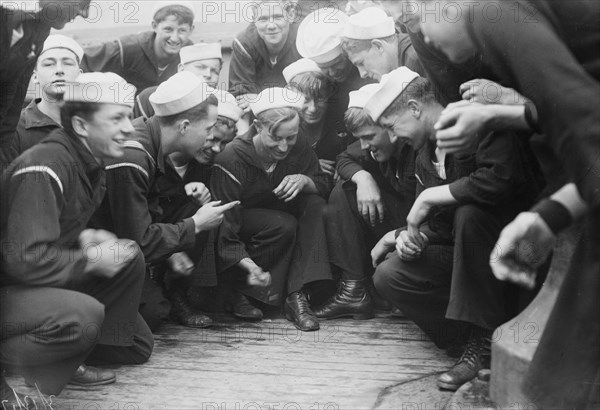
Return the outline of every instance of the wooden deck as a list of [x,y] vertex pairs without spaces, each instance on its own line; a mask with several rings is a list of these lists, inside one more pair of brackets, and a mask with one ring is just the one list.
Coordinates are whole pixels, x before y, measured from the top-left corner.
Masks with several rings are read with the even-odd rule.
[[[156,336],[155,351],[150,361],[142,366],[117,368],[117,383],[84,391],[68,387],[53,401],[52,409],[84,410],[130,410],[155,409],[250,410],[265,409],[282,410],[372,409],[381,393],[411,380],[419,380],[448,368],[454,361],[441,352],[409,321],[381,314],[368,321],[339,320],[322,322],[319,332],[303,333],[277,314],[257,323],[236,321],[229,316],[217,318],[222,322],[209,329],[200,330],[186,328],[172,324],[165,324]],[[29,393],[39,402],[34,390],[26,388],[19,378],[9,378],[8,382],[20,392]]]

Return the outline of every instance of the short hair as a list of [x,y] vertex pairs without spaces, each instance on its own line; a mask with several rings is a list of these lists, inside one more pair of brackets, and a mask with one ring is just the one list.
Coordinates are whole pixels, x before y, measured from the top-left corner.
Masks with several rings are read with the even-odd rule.
[[377,125],[367,113],[363,108],[355,107],[350,107],[345,113],[344,120],[347,130],[352,134],[356,133],[360,129],[367,126],[373,126]]
[[185,119],[189,120],[191,122],[198,122],[203,120],[208,117],[208,110],[209,106],[218,106],[218,100],[215,95],[211,94],[206,100],[199,104],[183,112],[167,116],[156,116],[160,124],[164,126],[172,126],[178,121]]
[[423,77],[418,77],[411,82],[406,87],[399,96],[395,98],[393,102],[386,108],[382,114],[382,116],[387,116],[393,113],[399,113],[408,109],[408,102],[411,100],[415,100],[423,104],[428,104],[437,101],[434,90],[434,88],[429,80]]
[[272,135],[277,132],[277,129],[284,123],[291,121],[296,118],[299,118],[299,112],[295,108],[287,107],[283,107],[279,108],[275,108],[266,110],[256,115],[256,119],[260,126],[266,128],[268,132]]
[[191,26],[193,25],[195,16],[192,10],[185,6],[177,4],[168,5],[159,9],[154,15],[153,20],[157,24],[163,21],[170,16],[175,16],[179,24],[187,24]]
[[313,100],[327,100],[334,94],[335,88],[335,84],[324,73],[314,72],[306,72],[295,75],[289,85],[289,87],[295,89],[306,96]]
[[[343,37],[341,43],[343,50],[347,53],[358,53],[363,51],[368,50],[372,47],[372,39],[354,39]],[[380,38],[376,38],[382,41],[389,42],[387,43],[394,41],[397,37],[397,33],[392,34],[392,35]]]
[[95,113],[100,110],[102,103],[95,103],[75,101],[66,101],[60,110],[61,124],[66,132],[71,135],[77,135],[73,129],[71,121],[72,117],[77,116],[84,118],[87,121],[91,121]]

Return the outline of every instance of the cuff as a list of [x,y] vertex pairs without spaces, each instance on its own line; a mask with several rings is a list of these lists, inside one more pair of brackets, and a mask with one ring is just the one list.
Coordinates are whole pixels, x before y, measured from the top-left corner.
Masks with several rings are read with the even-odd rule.
[[556,234],[560,231],[568,226],[572,223],[572,216],[566,207],[559,202],[548,198],[546,198],[534,206],[531,211],[539,214],[542,219],[548,226],[553,233]]

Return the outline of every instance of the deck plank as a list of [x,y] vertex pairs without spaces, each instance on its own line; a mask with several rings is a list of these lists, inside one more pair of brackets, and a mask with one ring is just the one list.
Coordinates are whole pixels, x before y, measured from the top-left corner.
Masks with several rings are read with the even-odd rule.
[[[439,350],[409,321],[380,314],[373,319],[365,321],[341,320],[323,322],[320,332],[305,333],[297,331],[290,322],[276,316],[258,323],[237,322],[230,318],[210,329],[191,329],[166,323],[156,335],[154,354],[149,362],[142,366],[124,366],[116,369],[118,381],[113,385],[84,390],[69,387],[58,397],[53,399],[52,409],[79,410],[126,410],[159,409],[164,410],[187,409],[218,410],[293,409],[312,410],[367,409],[372,407],[383,389],[442,371],[452,365],[452,360]],[[12,377],[7,381],[18,390],[29,393],[37,400],[34,390],[26,388],[19,378]]]

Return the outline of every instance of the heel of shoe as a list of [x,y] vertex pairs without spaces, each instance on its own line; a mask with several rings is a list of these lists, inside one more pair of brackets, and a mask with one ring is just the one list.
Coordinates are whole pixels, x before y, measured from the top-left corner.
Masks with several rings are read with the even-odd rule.
[[363,313],[357,313],[352,316],[353,319],[356,320],[365,320],[372,319],[374,316],[373,312],[365,312]]

